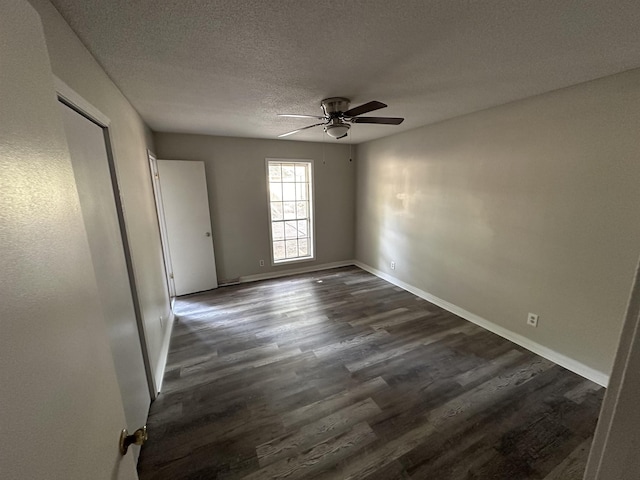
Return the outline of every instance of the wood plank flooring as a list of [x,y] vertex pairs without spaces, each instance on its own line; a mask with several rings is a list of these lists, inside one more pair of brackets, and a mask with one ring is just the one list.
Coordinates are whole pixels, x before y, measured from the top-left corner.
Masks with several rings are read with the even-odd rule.
[[180,299],[175,303],[179,319],[174,328],[162,395],[152,404],[148,421],[149,439],[141,453],[138,467],[140,479],[432,479],[436,480],[507,479],[581,480],[604,390],[593,383],[353,266],[326,271],[229,287]]

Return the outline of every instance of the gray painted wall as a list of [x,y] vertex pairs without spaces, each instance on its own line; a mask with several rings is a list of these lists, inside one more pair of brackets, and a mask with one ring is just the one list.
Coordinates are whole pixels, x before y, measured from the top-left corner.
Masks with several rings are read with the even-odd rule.
[[126,423],[78,197],[42,30],[37,14],[25,0],[3,0],[0,18],[0,54],[2,73],[0,88],[0,243],[0,356],[0,477],[7,480],[30,479],[137,479],[133,456],[121,457],[116,448],[119,430]]
[[[48,0],[29,0],[41,16],[53,73],[111,120],[110,130],[133,264],[152,370],[155,374],[156,386],[159,382],[165,362],[161,360],[170,309],[167,289],[164,277],[162,254],[146,150],[152,148],[150,132],[137,113],[80,41],[58,12]],[[163,317],[163,329],[159,317]]]
[[[609,374],[621,329],[623,316],[640,248],[640,181],[640,69],[572,87],[360,145],[358,151],[356,259],[603,373]],[[541,315],[537,330],[527,326],[525,322],[528,311]],[[390,271],[389,262],[395,261],[398,269]]]
[[[354,259],[355,162],[350,162],[350,146],[327,140],[326,144],[318,143],[165,133],[155,133],[157,159],[174,160],[202,160],[205,164],[218,277],[220,283],[232,281],[244,276],[281,272],[293,268],[301,268],[341,261],[348,261]],[[316,261],[310,262],[271,266],[265,162],[265,158],[314,159],[314,169],[316,244]],[[259,267],[259,259],[265,259],[265,267]]]

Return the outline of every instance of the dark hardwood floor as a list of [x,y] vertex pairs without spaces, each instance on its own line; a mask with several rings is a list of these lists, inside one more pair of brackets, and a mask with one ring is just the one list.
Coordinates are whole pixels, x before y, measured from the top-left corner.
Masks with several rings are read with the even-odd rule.
[[584,469],[603,393],[600,387],[528,351],[357,268],[350,267],[223,288],[177,300],[176,307],[179,319],[174,328],[162,395],[152,404],[148,421],[149,439],[141,453],[138,470],[141,479],[428,479],[580,480]]

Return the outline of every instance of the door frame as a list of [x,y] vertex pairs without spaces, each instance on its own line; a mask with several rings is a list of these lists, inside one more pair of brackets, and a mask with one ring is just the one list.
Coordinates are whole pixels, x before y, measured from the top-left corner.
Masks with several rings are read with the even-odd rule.
[[79,95],[63,81],[54,75],[55,88],[58,100],[62,103],[101,128],[103,132],[108,162],[108,166],[114,198],[115,207],[117,215],[127,271],[134,310],[135,318],[140,344],[148,390],[152,402],[158,396],[151,366],[138,291],[134,272],[131,252],[118,180],[116,164],[110,134],[110,119]]
[[605,480],[613,478],[624,480],[628,479],[629,472],[636,472],[640,462],[634,449],[640,439],[640,414],[637,407],[637,393],[640,388],[640,379],[637,372],[640,367],[640,262],[638,262],[628,302],[622,331],[620,336],[611,376],[602,405],[584,477],[585,480]]
[[162,191],[158,173],[157,158],[155,154],[147,149],[147,154],[149,162],[151,180],[154,196],[159,231],[163,254],[163,258],[165,270],[165,277],[168,293],[172,303],[172,307],[176,295],[174,278],[170,252],[168,244],[168,236],[166,226],[166,222],[162,197]]

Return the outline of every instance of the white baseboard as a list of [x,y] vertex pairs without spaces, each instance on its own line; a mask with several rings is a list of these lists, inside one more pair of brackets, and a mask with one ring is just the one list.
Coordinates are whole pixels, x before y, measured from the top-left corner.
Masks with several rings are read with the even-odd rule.
[[172,302],[167,325],[165,329],[163,340],[160,352],[160,356],[156,372],[156,388],[158,393],[161,392],[167,361],[171,337],[173,326],[175,322],[175,314],[173,311],[173,300]]
[[386,273],[359,261],[354,261],[355,265],[403,289],[475,324],[527,349],[573,372],[602,386],[607,387],[609,382],[609,375],[602,372],[544,346],[457,306],[400,280]]
[[355,265],[355,260],[348,260],[346,261],[340,261],[306,267],[285,270],[260,274],[241,276],[238,283],[244,283],[276,278],[298,274],[325,270],[347,266]]

